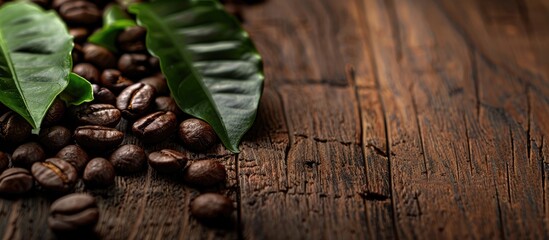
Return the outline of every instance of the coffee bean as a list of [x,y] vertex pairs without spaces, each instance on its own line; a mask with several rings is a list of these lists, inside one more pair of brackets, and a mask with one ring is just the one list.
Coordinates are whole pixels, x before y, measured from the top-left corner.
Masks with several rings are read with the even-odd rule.
[[155,105],[157,110],[160,111],[168,111],[172,112],[179,118],[181,118],[184,114],[177,104],[173,97],[167,96],[160,96],[155,99]]
[[4,170],[8,168],[9,162],[9,158],[7,154],[3,152],[0,151],[0,173],[4,171]]
[[55,153],[64,147],[70,144],[71,140],[71,134],[70,130],[65,127],[61,126],[55,126],[43,129],[40,131],[39,138],[40,143],[44,146],[47,151],[51,153]]
[[88,163],[84,171],[83,175],[83,179],[86,185],[86,186],[94,188],[96,187],[100,188],[104,187],[108,187],[114,184],[115,176],[115,171],[113,166],[111,162],[104,158],[94,158]]
[[190,205],[190,211],[193,216],[199,220],[206,224],[215,224],[222,221],[229,219],[234,209],[233,202],[225,196],[215,193],[206,193],[201,195],[200,195],[193,200]]
[[208,149],[216,143],[218,139],[216,134],[212,127],[207,123],[201,120],[195,118],[191,118],[184,121],[180,124],[178,134],[179,132],[179,138],[183,141],[184,147],[192,151],[200,152]]
[[16,146],[27,139],[30,136],[32,128],[30,124],[16,113],[12,111],[9,111],[0,116],[0,147],[7,146]]
[[82,63],[75,65],[73,69],[73,72],[81,76],[92,83],[98,83],[100,74],[98,69],[94,66],[92,64],[86,63]]
[[133,79],[140,79],[149,75],[152,71],[148,56],[144,54],[123,54],[120,58],[118,62],[118,69],[126,76]]
[[88,155],[82,148],[77,145],[68,145],[60,150],[54,157],[62,159],[68,162],[75,167],[78,172],[82,172],[87,164],[89,159]]
[[157,94],[160,95],[165,95],[169,93],[169,91],[166,80],[162,75],[163,74],[158,74],[150,77],[144,78],[139,82],[152,86],[155,89]]
[[56,9],[56,10],[60,8],[64,3],[76,1],[77,0],[53,0],[51,6],[52,4],[52,8]]
[[128,87],[121,92],[117,99],[117,108],[121,110],[124,117],[130,119],[134,119],[146,113],[146,112],[151,106],[154,99],[154,89],[150,86],[146,84],[141,83],[137,83]]
[[117,36],[117,41],[119,49],[125,52],[141,52],[146,50],[145,42],[146,30],[145,28],[138,26],[134,26],[136,27],[131,27],[127,28]]
[[117,173],[125,174],[129,174],[138,172],[143,169],[146,163],[146,155],[143,149],[137,145],[133,145],[127,144],[129,145],[124,145],[119,148],[112,153],[110,157],[110,160],[114,167]]
[[215,160],[203,160],[199,161],[196,161],[192,163],[185,169],[183,177],[184,181],[191,185],[195,187],[202,188],[207,188],[214,187],[223,183],[226,181],[227,175],[224,165]]
[[151,153],[148,157],[148,162],[151,167],[157,171],[163,173],[175,173],[183,169],[186,165],[188,160],[186,156],[181,152],[169,149],[164,149],[159,151]]
[[148,63],[149,61],[149,71],[152,72],[159,72],[160,70],[160,60],[157,58],[153,56],[149,56]]
[[41,127],[49,127],[55,125],[60,122],[63,118],[66,111],[65,103],[61,100],[58,98],[56,98],[51,105],[46,113],[43,120],[41,124]]
[[114,127],[120,122],[121,116],[121,112],[117,108],[112,105],[108,104],[83,104],[73,109],[73,115],[80,125],[97,125],[101,126]]
[[70,233],[74,232],[85,233],[94,229],[99,219],[99,210],[95,198],[89,194],[81,193],[74,193],[60,198],[53,202],[50,208],[50,215],[48,218],[48,224],[51,230],[57,233]]
[[4,171],[0,176],[0,194],[5,195],[13,195],[25,193],[32,189],[34,180],[32,176],[29,171],[23,168],[11,168]]
[[68,23],[80,26],[84,26],[94,24],[100,21],[102,16],[101,12],[94,3],[86,1],[70,1],[72,2],[67,2],[61,5],[59,9],[59,13],[62,18]]
[[78,177],[77,170],[71,164],[64,160],[59,158],[50,158],[45,160],[45,162],[38,162],[33,164],[31,170],[32,174],[37,181],[43,189],[61,193],[67,192],[73,188],[77,181]]
[[14,151],[12,155],[12,164],[15,166],[29,169],[34,163],[42,161],[47,157],[42,147],[38,143],[34,142],[30,142],[19,146]]
[[74,46],[73,50],[71,54],[73,60],[73,64],[77,64],[83,61],[84,57],[83,48],[80,44],[76,43]]
[[107,69],[115,67],[117,61],[115,56],[107,49],[103,47],[96,45],[87,43],[89,44],[84,45],[83,49],[82,49],[85,61],[93,64],[101,69]]
[[124,89],[134,84],[132,81],[122,76],[120,71],[115,69],[105,69],[101,75],[100,81],[101,85],[109,89],[114,92],[119,92]]
[[170,136],[177,128],[177,117],[171,112],[156,112],[143,117],[135,122],[132,127],[132,131],[136,136],[142,140],[147,143],[156,143],[164,140]]
[[89,35],[89,31],[85,28],[80,27],[78,28],[71,28],[69,31],[69,33],[72,37],[73,35],[74,42],[78,43],[82,43],[86,41]]
[[123,133],[114,128],[105,127],[101,126],[88,125],[79,127],[75,130],[74,137],[77,143],[84,148],[89,150],[96,151],[102,151],[112,149],[116,147],[122,143],[124,137]]
[[96,84],[92,84],[94,96],[94,102],[99,103],[114,105],[116,104],[116,97],[113,92],[106,88],[100,86]]

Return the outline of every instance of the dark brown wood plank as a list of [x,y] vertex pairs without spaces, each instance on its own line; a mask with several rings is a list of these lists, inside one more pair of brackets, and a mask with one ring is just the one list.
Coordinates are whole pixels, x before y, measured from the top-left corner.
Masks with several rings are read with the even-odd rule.
[[357,73],[363,75],[368,81],[361,82],[362,85],[373,86],[373,74],[366,49],[366,45],[362,34],[364,30],[362,23],[354,21],[361,14],[350,0],[336,1],[329,0],[309,1],[276,0],[244,9],[245,26],[250,33],[264,59],[265,73],[268,81],[295,84],[322,83],[334,85],[346,85],[353,84],[346,79],[345,64],[353,64]]
[[[364,204],[360,193],[365,183],[364,172],[364,161],[358,140],[356,104],[352,88],[337,88],[322,86],[311,86],[305,87],[289,85],[279,87],[277,93],[266,91],[262,101],[263,110],[278,113],[271,116],[285,116],[287,125],[280,126],[277,121],[264,121],[261,112],[257,123],[278,123],[273,126],[267,125],[254,128],[253,133],[244,142],[244,147],[239,155],[239,170],[241,185],[242,217],[243,237],[252,239],[289,238],[362,238],[366,237]],[[288,132],[291,137],[287,140]],[[267,135],[271,138],[262,137]]]
[[[378,74],[388,127],[391,157],[391,168],[398,235],[404,238],[424,238],[431,237],[444,238],[461,236],[469,238],[504,237],[513,238],[524,236],[543,238],[548,235],[544,223],[542,174],[541,161],[531,160],[529,153],[529,111],[528,90],[545,82],[529,74],[532,70],[523,66],[535,66],[535,62],[527,62],[531,49],[525,33],[515,32],[516,38],[509,38],[501,28],[489,29],[466,25],[462,26],[470,35],[486,44],[479,48],[447,14],[431,1],[372,1],[366,3],[367,17],[369,21]],[[450,8],[460,18],[475,22],[470,24],[483,24],[479,6],[467,1],[453,2]],[[513,18],[513,31],[520,31],[520,18]],[[504,5],[505,9],[489,8],[499,14],[510,9]],[[507,58],[504,64],[499,57],[512,53],[514,58]],[[535,92],[545,92],[545,86],[540,86]],[[543,101],[544,96],[536,96],[535,101]],[[463,13],[470,14],[469,18],[464,18]]]

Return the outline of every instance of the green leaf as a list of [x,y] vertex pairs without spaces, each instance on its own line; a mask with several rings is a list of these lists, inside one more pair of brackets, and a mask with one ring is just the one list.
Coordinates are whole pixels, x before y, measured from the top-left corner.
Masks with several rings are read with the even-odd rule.
[[59,96],[65,102],[70,105],[79,105],[85,102],[90,102],[94,99],[93,94],[93,89],[91,83],[84,78],[80,76],[75,73],[70,73],[69,78],[69,84]]
[[137,14],[138,23],[147,28],[147,47],[151,53],[160,59],[161,68],[168,81],[168,85],[177,103],[184,112],[206,121],[213,127],[225,146],[232,152],[238,152],[238,146],[243,135],[249,130],[255,119],[259,101],[262,92],[264,76],[262,72],[262,60],[247,34],[240,26],[237,20],[224,11],[222,6],[215,0],[159,0],[153,2],[137,4],[130,6],[130,12]]
[[72,65],[71,53],[73,46],[72,38],[69,34],[64,24],[54,11],[46,12],[36,5],[23,2],[5,3],[0,9],[0,102],[19,114],[31,124],[35,130],[39,127],[46,112],[53,101],[65,88],[68,84],[68,78]]
[[91,35],[88,39],[89,42],[105,47],[111,51],[115,52],[117,51],[116,42],[117,37],[120,32],[129,27],[136,26],[136,24],[125,12],[119,5],[112,4],[104,11],[103,20],[103,27],[99,30]]

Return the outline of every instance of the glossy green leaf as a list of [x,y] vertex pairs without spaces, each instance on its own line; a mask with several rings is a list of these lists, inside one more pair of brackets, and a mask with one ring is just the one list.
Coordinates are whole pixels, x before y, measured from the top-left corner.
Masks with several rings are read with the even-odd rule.
[[103,27],[99,30],[91,35],[88,39],[89,42],[105,47],[111,51],[115,52],[117,51],[116,42],[117,37],[120,32],[129,27],[136,26],[135,21],[131,19],[119,5],[112,4],[104,11],[103,20]]
[[153,2],[137,4],[130,6],[130,12],[135,13],[139,24],[147,28],[147,46],[149,51],[160,59],[161,68],[168,81],[168,85],[177,103],[184,112],[206,121],[213,127],[223,143],[231,152],[238,152],[239,143],[243,135],[249,130],[255,119],[259,101],[262,92],[264,76],[262,72],[262,60],[247,34],[240,26],[237,20],[223,10],[222,6],[215,0],[158,0]]
[[69,84],[59,96],[65,102],[70,105],[79,105],[85,102],[90,102],[94,99],[93,94],[93,90],[92,86],[90,82],[84,78],[74,73],[70,73],[69,78]]
[[36,5],[23,2],[5,3],[0,10],[0,102],[19,114],[29,122],[35,129],[39,127],[46,112],[53,101],[65,88],[68,84],[68,78],[72,65],[71,53],[73,46],[72,38],[69,34],[64,24],[54,11],[46,12]]

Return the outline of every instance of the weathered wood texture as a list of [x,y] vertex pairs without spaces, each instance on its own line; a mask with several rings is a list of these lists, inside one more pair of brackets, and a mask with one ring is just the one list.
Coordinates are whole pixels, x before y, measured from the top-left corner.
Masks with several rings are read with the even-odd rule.
[[[193,159],[216,158],[228,166],[230,178],[223,192],[234,199],[237,209],[234,225],[219,229],[202,226],[189,215],[188,204],[198,192],[183,185],[176,176],[167,178],[150,170],[138,176],[117,177],[116,186],[108,190],[92,192],[98,197],[103,216],[97,229],[99,236],[108,239],[358,239],[468,238],[479,239],[504,238],[549,239],[549,148],[545,147],[549,130],[549,2],[540,0],[319,0],[313,1],[271,0],[254,6],[241,6],[246,27],[265,59],[266,84],[256,124],[243,141],[240,155],[230,155],[220,147],[205,154],[188,154]],[[38,193],[21,199],[0,201],[0,236],[6,239],[39,239],[52,237],[45,223],[51,198]],[[151,151],[165,146],[182,148],[172,141],[147,148]]]

